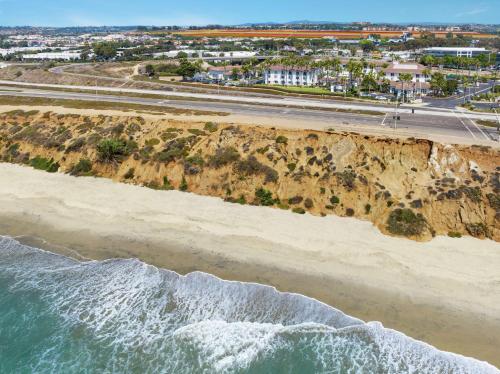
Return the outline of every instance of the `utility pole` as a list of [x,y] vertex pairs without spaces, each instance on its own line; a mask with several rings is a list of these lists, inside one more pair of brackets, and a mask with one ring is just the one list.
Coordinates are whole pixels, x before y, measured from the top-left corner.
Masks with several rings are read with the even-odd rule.
[[399,102],[397,97],[396,99],[395,113],[394,118],[394,130],[398,129],[397,128],[398,112],[398,108]]
[[499,141],[500,143],[500,118],[496,109],[495,108],[493,109],[496,115],[497,121],[497,141]]
[[466,91],[467,89],[466,78],[467,77],[463,76],[463,86],[464,104],[466,104]]

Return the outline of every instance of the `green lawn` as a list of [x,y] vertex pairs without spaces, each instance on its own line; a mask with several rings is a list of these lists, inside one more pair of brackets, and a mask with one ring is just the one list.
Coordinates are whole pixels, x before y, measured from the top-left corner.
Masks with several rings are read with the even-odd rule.
[[296,93],[307,94],[323,94],[330,95],[332,94],[328,89],[321,87],[294,86],[271,85],[258,84],[260,85],[254,85],[254,87],[272,89],[278,90],[284,92]]

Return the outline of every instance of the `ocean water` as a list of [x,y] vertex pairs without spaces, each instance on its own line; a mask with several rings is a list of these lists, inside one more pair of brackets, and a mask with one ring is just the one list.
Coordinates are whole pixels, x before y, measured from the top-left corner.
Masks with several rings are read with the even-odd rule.
[[365,323],[317,301],[295,294],[278,293],[274,288],[261,285],[224,281],[205,273],[194,273],[184,276],[148,265],[137,260],[117,260],[82,262],[23,245],[11,238],[0,237],[0,373],[305,373],[500,373],[492,366],[483,362],[438,350],[426,344],[411,339],[376,322]]

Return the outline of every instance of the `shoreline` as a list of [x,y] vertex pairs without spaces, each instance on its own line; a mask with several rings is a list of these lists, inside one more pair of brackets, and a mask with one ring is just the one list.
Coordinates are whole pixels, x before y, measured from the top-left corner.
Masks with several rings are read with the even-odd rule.
[[[171,191],[156,191],[94,178],[75,178],[60,174],[52,175],[16,165],[0,164],[0,202],[3,208],[0,214],[0,235],[23,236],[22,243],[74,257],[80,256],[98,260],[120,257],[135,257],[146,263],[184,274],[200,270],[228,280],[258,283],[274,286],[280,291],[298,293],[321,301],[351,316],[368,321],[381,321],[385,326],[444,350],[487,361],[497,367],[500,363],[494,348],[500,344],[500,332],[498,279],[493,271],[500,262],[497,243],[469,238],[453,239],[440,237],[429,243],[416,243],[401,239],[385,237],[367,222],[332,217],[322,218],[263,208],[229,204],[218,199]],[[455,256],[449,249],[458,244],[465,250]]]

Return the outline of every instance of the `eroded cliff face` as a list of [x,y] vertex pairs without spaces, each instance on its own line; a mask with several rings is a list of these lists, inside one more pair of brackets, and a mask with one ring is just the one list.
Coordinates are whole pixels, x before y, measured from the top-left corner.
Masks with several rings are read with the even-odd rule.
[[158,189],[179,189],[203,195],[217,196],[232,202],[271,206],[319,215],[335,214],[341,216],[352,216],[373,222],[384,233],[403,236],[418,240],[429,240],[434,235],[468,235],[500,241],[500,151],[486,147],[445,145],[417,139],[391,139],[348,133],[330,133],[311,131],[292,131],[234,125],[166,120],[148,120],[138,117],[88,116],[16,111],[0,115],[0,153],[2,161],[29,164],[38,168],[81,175],[95,175]]

